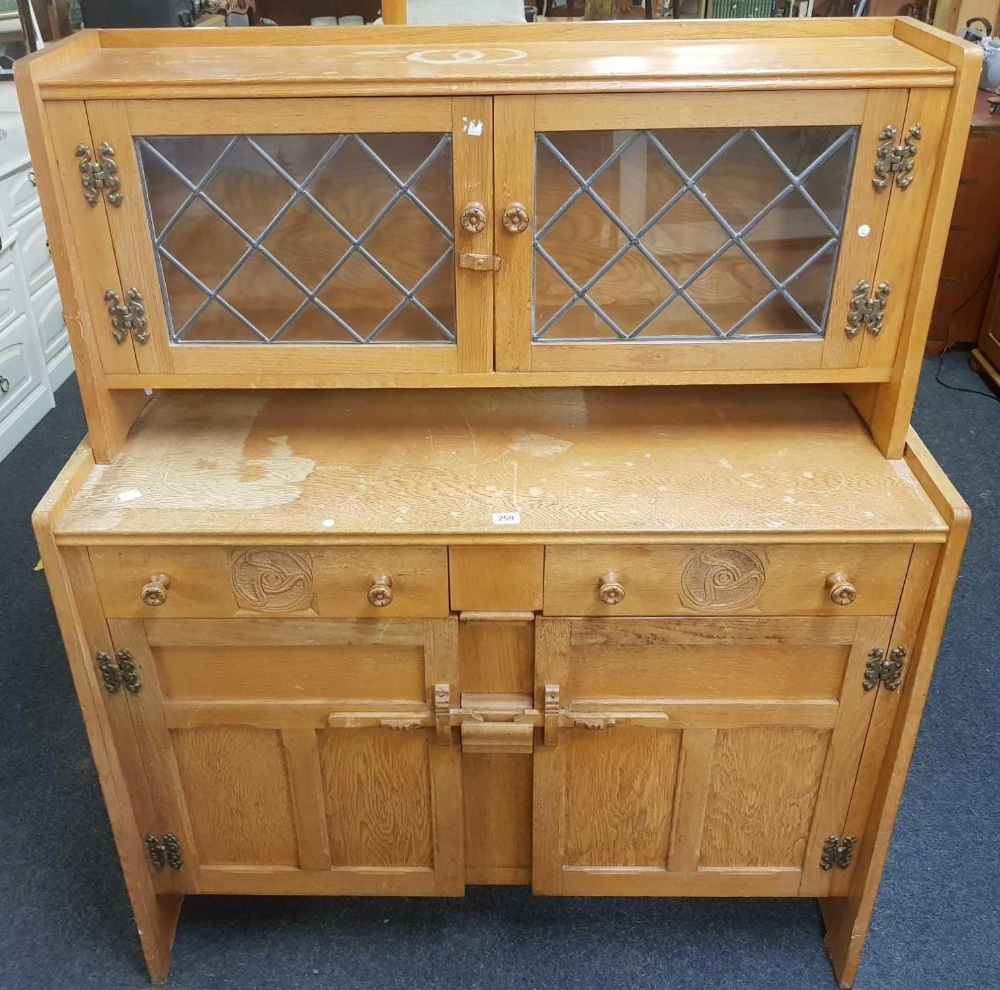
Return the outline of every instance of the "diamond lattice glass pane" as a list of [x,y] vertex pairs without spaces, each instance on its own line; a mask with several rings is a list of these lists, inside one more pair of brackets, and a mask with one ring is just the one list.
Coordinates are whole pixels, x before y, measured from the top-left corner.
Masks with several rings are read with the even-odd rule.
[[823,336],[853,165],[856,128],[830,127],[751,129],[698,128],[654,131],[580,132],[538,135],[536,150],[535,319],[535,340],[658,339],[785,335]]
[[337,343],[389,342],[455,343],[452,159],[450,134],[415,134],[196,136],[139,138],[137,142],[172,338],[176,342]]

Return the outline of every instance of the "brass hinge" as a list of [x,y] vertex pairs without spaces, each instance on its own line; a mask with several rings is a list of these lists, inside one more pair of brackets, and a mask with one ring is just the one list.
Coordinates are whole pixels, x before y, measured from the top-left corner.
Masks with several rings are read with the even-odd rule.
[[913,182],[913,171],[918,147],[916,143],[921,137],[921,126],[917,124],[908,130],[902,144],[895,145],[897,133],[895,126],[887,125],[879,135],[879,146],[876,153],[876,162],[874,166],[875,176],[872,181],[875,188],[882,190],[888,186],[894,176],[898,188],[905,189]]
[[459,267],[479,271],[498,271],[501,266],[501,258],[495,255],[487,254],[463,253],[459,255]]
[[116,694],[123,684],[131,694],[139,694],[141,683],[135,661],[131,653],[127,650],[118,650],[113,658],[107,653],[103,651],[96,652],[95,659],[101,673],[105,690],[111,694]]
[[891,293],[891,285],[887,282],[881,282],[873,296],[869,297],[871,286],[866,280],[860,280],[854,287],[844,332],[848,338],[854,338],[863,327],[873,336],[878,336],[882,331],[884,315],[888,298]]
[[830,835],[824,842],[820,863],[821,870],[828,871],[834,867],[844,870],[849,868],[857,841],[856,837],[852,835],[845,836],[842,841],[838,835]]
[[104,299],[108,305],[114,339],[120,344],[124,343],[130,333],[137,344],[146,344],[150,338],[142,296],[137,288],[133,287],[126,291],[126,302],[122,303],[114,289],[105,290]]
[[887,690],[894,691],[900,686],[904,662],[908,654],[906,649],[902,647],[897,647],[891,650],[887,657],[884,648],[876,647],[869,651],[863,681],[864,691],[871,691],[880,684],[884,685]]
[[106,142],[101,142],[96,158],[88,145],[84,143],[78,145],[75,153],[79,161],[79,168],[82,175],[81,181],[85,198],[91,206],[95,206],[99,200],[101,191],[105,191],[108,202],[117,208],[122,203],[123,196],[114,149]]
[[175,870],[181,870],[184,864],[180,844],[175,833],[165,833],[161,842],[153,833],[147,833],[144,838],[151,863],[155,869],[160,870],[167,866]]

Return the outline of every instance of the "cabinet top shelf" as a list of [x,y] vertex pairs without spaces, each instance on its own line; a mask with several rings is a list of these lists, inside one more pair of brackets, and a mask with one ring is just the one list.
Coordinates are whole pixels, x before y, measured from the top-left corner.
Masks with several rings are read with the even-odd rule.
[[74,53],[64,50],[38,82],[46,99],[232,97],[497,94],[509,93],[820,88],[947,87],[953,84],[955,40],[906,19],[823,20],[807,26],[780,21],[645,24],[636,22],[475,28],[258,28],[224,31],[90,31],[77,36]]
[[[57,522],[57,538],[63,542],[329,542],[488,541],[591,538],[684,541],[691,538],[780,542],[944,540],[946,525],[905,461],[885,461],[845,396],[834,386],[426,391],[162,393],[155,398],[114,464],[97,467]],[[494,522],[495,513],[519,513],[519,523]]]

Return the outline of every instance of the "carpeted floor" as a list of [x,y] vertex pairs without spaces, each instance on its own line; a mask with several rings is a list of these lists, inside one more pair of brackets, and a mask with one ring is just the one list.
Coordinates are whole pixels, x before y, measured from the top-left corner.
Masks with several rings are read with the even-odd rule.
[[[472,888],[464,900],[188,898],[182,915],[171,980],[173,990],[297,990],[303,988],[580,990],[603,987],[834,990],[814,902],[749,900],[533,899],[526,889]],[[29,525],[30,512],[85,430],[78,397],[71,381],[59,393],[57,407],[0,467],[0,911],[0,990],[123,990],[146,986],[141,955],[71,683]],[[934,382],[935,363],[927,363],[915,414],[916,427],[973,508],[973,530],[857,986],[861,990],[985,990],[1000,984],[1000,791],[1000,692],[996,688],[1000,631],[1000,403],[944,388]],[[981,389],[959,353],[945,358],[945,381]]]

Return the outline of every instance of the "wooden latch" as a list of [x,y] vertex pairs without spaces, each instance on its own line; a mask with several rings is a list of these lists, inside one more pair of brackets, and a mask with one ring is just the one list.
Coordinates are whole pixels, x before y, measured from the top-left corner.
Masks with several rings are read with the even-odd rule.
[[501,257],[490,254],[463,253],[459,255],[459,267],[479,271],[498,271],[501,266]]

